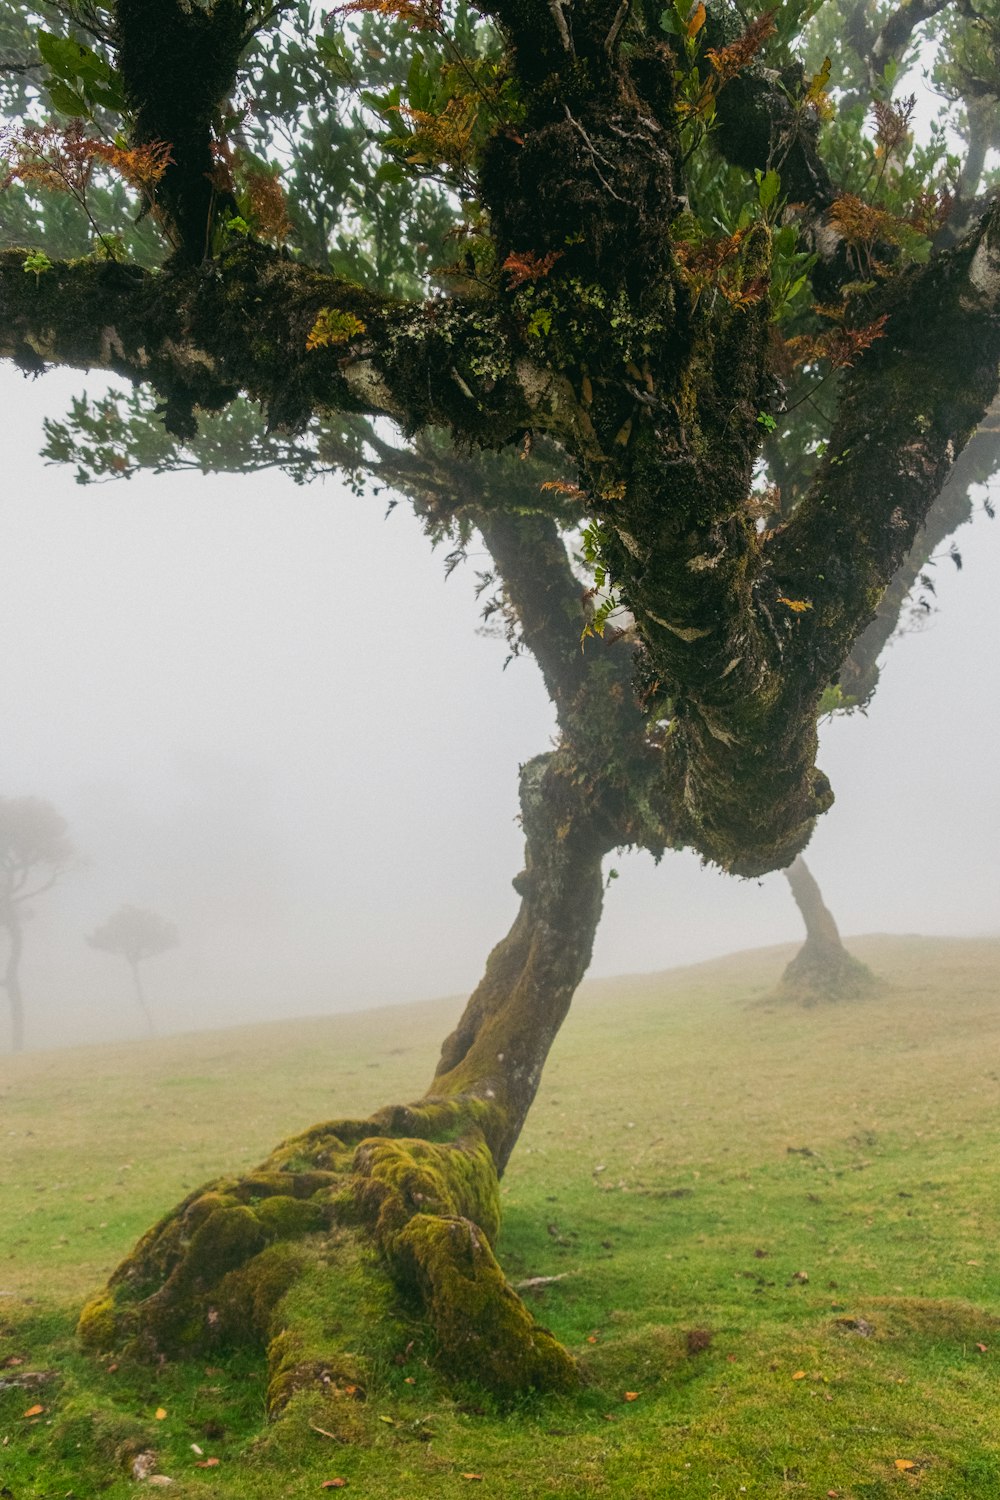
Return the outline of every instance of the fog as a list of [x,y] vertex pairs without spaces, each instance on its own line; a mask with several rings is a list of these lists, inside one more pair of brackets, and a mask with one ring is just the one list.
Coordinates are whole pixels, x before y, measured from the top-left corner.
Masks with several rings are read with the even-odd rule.
[[[0,795],[48,798],[67,819],[81,862],[34,907],[23,965],[29,1047],[136,1036],[143,1031],[122,963],[85,945],[84,936],[124,902],[150,907],[180,927],[180,946],[148,963],[148,998],[163,1032],[320,1013],[468,991],[514,914],[521,842],[515,820],[517,765],[550,744],[554,721],[534,664],[522,657],[503,670],[507,645],[480,633],[472,562],[450,578],[404,503],[385,518],[385,497],[354,498],[333,478],[299,489],[286,476],[148,476],[87,489],[39,459],[43,415],[62,416],[72,394],[101,389],[100,379],[59,371],[31,383],[7,366],[0,371],[5,426],[0,565]],[[872,711],[825,725],[821,760],[838,796],[811,843],[810,863],[845,933],[881,931],[960,935],[998,931],[1000,799],[995,763],[1000,677],[993,637],[1000,528],[982,514],[959,534],[963,571],[942,560],[935,570],[939,609],[923,630],[892,645]],[[782,876],[740,882],[703,868],[691,854],[665,857],[619,856],[595,950],[593,974],[654,970],[800,937],[799,920]]]

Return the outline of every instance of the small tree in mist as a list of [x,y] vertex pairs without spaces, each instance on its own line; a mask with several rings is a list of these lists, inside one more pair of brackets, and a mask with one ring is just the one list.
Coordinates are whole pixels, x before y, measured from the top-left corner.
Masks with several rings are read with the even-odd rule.
[[123,957],[130,968],[137,1003],[143,1014],[149,1035],[153,1035],[155,1030],[144,992],[139,964],[176,946],[179,940],[176,926],[150,910],[124,904],[101,926],[87,936],[86,940],[91,947]]
[[8,952],[3,981],[10,1007],[12,1051],[20,1052],[24,1045],[24,1011],[20,977],[24,923],[31,915],[27,903],[51,888],[73,863],[75,851],[67,835],[67,823],[49,802],[34,797],[0,798],[0,926],[7,935]]

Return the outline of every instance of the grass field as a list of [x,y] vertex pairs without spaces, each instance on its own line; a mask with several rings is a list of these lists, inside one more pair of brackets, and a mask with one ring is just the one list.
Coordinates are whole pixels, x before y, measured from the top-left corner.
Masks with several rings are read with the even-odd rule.
[[881,1500],[885,1497],[1000,1498],[1000,942],[868,937],[851,947],[887,980],[885,990],[866,1003],[802,1010],[768,997],[790,950],[759,951],[679,971],[587,984],[554,1050],[541,1092],[504,1184],[505,1222],[499,1253],[509,1277],[562,1276],[532,1298],[533,1310],[579,1355],[586,1382],[574,1399],[531,1399],[512,1412],[441,1384],[420,1343],[372,1369],[366,1403],[352,1403],[346,1444],[292,1419],[268,1430],[262,1416],[263,1366],[246,1356],[142,1370],[86,1360],[74,1346],[74,1312],[144,1229],[200,1180],[253,1163],[293,1129],[420,1094],[458,1004],[449,1002],[0,1061],[0,1498],[134,1496],[131,1455],[148,1448],[171,1494],[213,1500],[315,1496],[335,1476],[356,1496],[395,1500],[474,1493],[509,1500],[554,1496]]

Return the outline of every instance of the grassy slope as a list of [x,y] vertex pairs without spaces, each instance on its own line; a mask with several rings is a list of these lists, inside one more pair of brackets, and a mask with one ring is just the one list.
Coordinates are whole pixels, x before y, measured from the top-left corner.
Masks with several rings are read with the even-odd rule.
[[[354,1441],[341,1445],[291,1421],[261,1440],[261,1371],[249,1360],[137,1373],[93,1367],[74,1352],[72,1311],[162,1210],[205,1177],[252,1163],[293,1128],[420,1093],[456,1006],[442,1003],[129,1045],[40,1054],[0,1064],[0,1354],[26,1361],[0,1370],[0,1496],[134,1494],[120,1466],[128,1445],[152,1446],[176,1496],[267,1499],[320,1493],[323,1478],[345,1475],[353,1493],[383,1500],[416,1500],[477,1486],[483,1496],[772,1497],[1000,1497],[1000,1262],[996,1253],[1000,1215],[1000,942],[870,938],[851,946],[890,982],[884,994],[861,1005],[803,1011],[766,998],[788,952],[765,950],[666,974],[589,983],[557,1045],[536,1107],[504,1185],[506,1220],[500,1255],[511,1278],[567,1274],[534,1299],[539,1315],[582,1356],[589,1382],[580,1397],[499,1414],[441,1388],[417,1344],[406,1361],[374,1372],[370,1401],[330,1416]],[[58,1372],[40,1388],[1,1386],[30,1368]],[[221,1462],[199,1471],[192,1442]]]

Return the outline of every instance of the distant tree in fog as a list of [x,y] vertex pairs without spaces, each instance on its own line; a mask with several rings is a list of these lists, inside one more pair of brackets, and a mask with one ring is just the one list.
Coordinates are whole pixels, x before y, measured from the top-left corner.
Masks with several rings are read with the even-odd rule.
[[87,936],[86,940],[91,947],[123,957],[129,966],[132,976],[136,999],[145,1019],[149,1035],[153,1035],[155,1030],[144,992],[139,967],[142,962],[177,946],[179,939],[176,926],[150,910],[124,904],[101,926]]
[[67,823],[49,802],[34,797],[0,798],[0,926],[7,936],[8,951],[3,980],[10,1006],[12,1051],[20,1052],[24,1045],[24,1013],[20,976],[24,922],[32,916],[27,903],[51,888],[75,861],[75,851],[67,835]]

